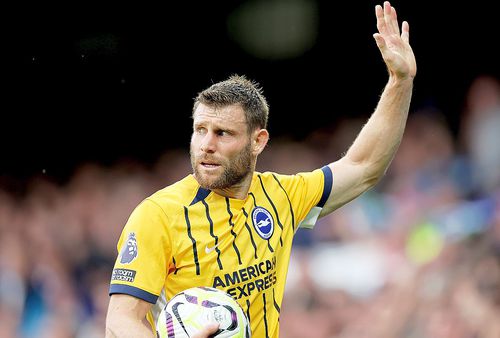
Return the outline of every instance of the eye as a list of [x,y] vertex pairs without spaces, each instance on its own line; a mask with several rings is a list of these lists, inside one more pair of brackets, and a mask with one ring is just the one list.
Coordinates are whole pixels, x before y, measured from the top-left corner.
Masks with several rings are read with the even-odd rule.
[[219,130],[215,133],[219,136],[228,136],[232,134],[228,131],[226,130]]
[[195,127],[194,130],[195,133],[198,134],[204,134],[206,133],[206,129],[203,127]]

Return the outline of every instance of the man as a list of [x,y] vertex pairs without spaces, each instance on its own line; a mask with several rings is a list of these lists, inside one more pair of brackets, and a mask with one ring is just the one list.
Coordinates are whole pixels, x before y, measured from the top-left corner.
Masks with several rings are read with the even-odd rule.
[[[225,290],[239,302],[249,317],[253,337],[278,337],[280,308],[283,296],[293,236],[299,227],[312,227],[318,218],[328,214],[374,186],[385,173],[401,141],[408,113],[416,67],[414,55],[409,43],[409,25],[404,21],[400,33],[395,9],[387,2],[376,6],[377,32],[374,37],[388,70],[389,78],[376,109],[344,157],[317,170],[291,175],[255,172],[257,158],[268,142],[269,135],[266,129],[268,110],[267,103],[258,85],[238,75],[216,84],[198,94],[193,107],[193,131],[190,148],[193,173],[147,198],[134,210],[124,228],[118,244],[120,251],[112,275],[106,333],[106,337],[154,337],[154,322],[164,302],[181,290],[194,286],[212,286]],[[201,331],[198,337],[205,337],[216,330],[216,326]]]

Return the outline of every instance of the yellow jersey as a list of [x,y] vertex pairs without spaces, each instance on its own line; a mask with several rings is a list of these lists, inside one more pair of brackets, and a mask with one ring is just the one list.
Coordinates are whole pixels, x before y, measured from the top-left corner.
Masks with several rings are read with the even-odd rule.
[[160,311],[168,300],[181,291],[194,286],[210,286],[224,290],[237,300],[247,313],[253,337],[279,337],[279,315],[285,287],[293,237],[300,225],[310,226],[314,224],[331,191],[333,178],[329,166],[319,169],[294,175],[283,175],[270,172],[254,172],[247,199],[235,199],[224,197],[201,187],[192,175],[156,192],[141,202],[131,214],[121,234],[117,247],[119,253],[111,276],[110,294],[119,293],[131,295],[155,304],[147,317],[155,332],[155,322]]

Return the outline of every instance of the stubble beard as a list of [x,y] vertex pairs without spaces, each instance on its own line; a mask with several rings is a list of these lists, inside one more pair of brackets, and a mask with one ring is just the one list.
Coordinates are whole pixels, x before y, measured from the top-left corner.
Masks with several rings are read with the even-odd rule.
[[226,189],[238,184],[244,180],[252,170],[252,160],[250,143],[249,142],[243,150],[234,158],[221,164],[224,169],[222,173],[214,179],[209,178],[207,175],[204,175],[198,170],[196,158],[192,150],[190,151],[191,163],[194,175],[199,184],[204,188],[209,190],[220,189]]

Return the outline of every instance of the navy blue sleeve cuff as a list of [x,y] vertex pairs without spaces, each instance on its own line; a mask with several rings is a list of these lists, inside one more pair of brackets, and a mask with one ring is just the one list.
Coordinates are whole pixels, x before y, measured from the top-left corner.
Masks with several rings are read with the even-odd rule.
[[109,295],[116,294],[127,294],[143,300],[153,304],[155,304],[158,298],[158,296],[138,288],[132,286],[119,284],[111,284],[109,290]]
[[331,170],[329,166],[327,165],[321,168],[322,172],[323,170],[324,178],[324,185],[322,197],[317,205],[318,207],[323,208],[331,192],[333,181],[333,175]]

